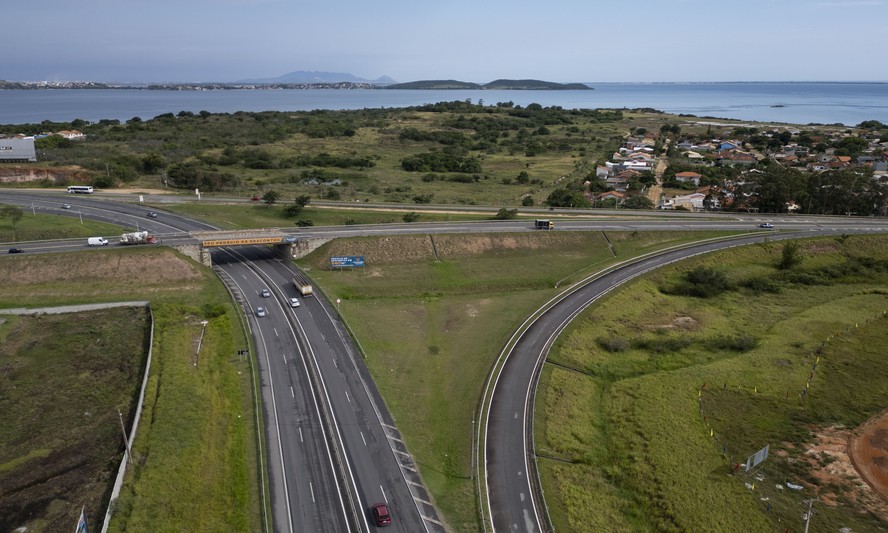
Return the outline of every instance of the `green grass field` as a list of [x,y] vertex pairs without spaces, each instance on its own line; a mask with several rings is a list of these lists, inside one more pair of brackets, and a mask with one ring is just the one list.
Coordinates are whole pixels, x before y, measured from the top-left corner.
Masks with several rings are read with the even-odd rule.
[[[888,239],[871,236],[807,241],[802,246],[803,264],[789,272],[775,269],[783,246],[772,244],[709,255],[663,269],[633,283],[582,314],[562,337],[551,354],[540,384],[537,407],[536,439],[540,470],[556,530],[594,529],[644,531],[764,531],[801,530],[802,500],[811,496],[837,502],[837,506],[818,504],[815,531],[835,531],[844,526],[856,531],[884,531],[885,524],[855,505],[850,487],[818,485],[804,453],[820,430],[834,426],[853,427],[885,409],[888,368],[880,348],[888,339],[888,290]],[[710,299],[663,294],[692,268],[702,265],[725,273],[731,289]],[[771,453],[757,477],[731,474],[730,463],[741,462],[767,444]],[[802,492],[775,489],[787,480],[807,486]],[[804,393],[814,364],[818,365],[808,393]]]
[[[337,226],[355,224],[402,223],[404,214],[408,211],[385,211],[365,209],[323,208],[307,206],[299,217],[289,218],[283,215],[284,204],[292,202],[292,198],[270,206],[264,204],[248,205],[231,205],[208,203],[166,204],[157,207],[179,213],[205,221],[222,229],[263,228],[291,227],[295,231],[299,230],[296,224],[299,220],[311,221],[315,226]],[[444,213],[419,213],[419,221],[461,221],[489,219],[492,217],[483,215]]]
[[[506,341],[526,317],[565,286],[614,261],[625,259],[635,254],[704,237],[701,233],[608,233],[616,258],[601,233],[550,232],[542,233],[474,235],[444,235],[334,240],[299,262],[331,299],[341,299],[340,308],[367,354],[367,364],[439,507],[454,531],[478,531],[477,498],[470,478],[472,425],[486,378]],[[367,267],[350,271],[327,271],[330,255],[364,255]]]
[[83,220],[82,224],[76,219],[58,215],[33,214],[28,210],[24,210],[21,218],[14,227],[8,218],[0,218],[0,242],[8,243],[52,239],[75,238],[85,238],[98,235],[113,235],[120,234],[124,231],[118,226],[106,223]]
[[[154,355],[142,417],[133,448],[135,465],[129,469],[121,497],[114,503],[110,531],[259,531],[261,511],[250,364],[236,356],[237,350],[246,346],[235,309],[230,302],[227,292],[211,271],[165,248],[140,248],[33,256],[0,257],[0,279],[8,280],[0,290],[0,307],[36,306],[128,300],[150,300],[156,321]],[[200,355],[194,351],[205,319],[208,323]],[[77,317],[69,317],[69,327],[78,327],[83,321]]]
[[118,409],[128,421],[132,418],[146,358],[149,333],[149,317],[146,308],[119,308],[66,315],[15,316],[0,315],[0,436],[0,531],[14,531],[26,526],[28,531],[61,531],[72,530],[84,505],[91,523],[100,525],[111,486],[106,480],[114,480],[124,449]]

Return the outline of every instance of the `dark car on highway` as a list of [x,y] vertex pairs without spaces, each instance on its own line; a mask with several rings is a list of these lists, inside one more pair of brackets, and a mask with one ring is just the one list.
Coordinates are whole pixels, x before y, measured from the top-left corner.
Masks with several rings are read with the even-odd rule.
[[372,513],[376,526],[386,526],[391,524],[392,520],[390,510],[387,504],[383,503],[378,503],[372,506]]
[[24,250],[19,248],[13,247],[8,250],[9,255],[10,254],[22,253],[25,251]]

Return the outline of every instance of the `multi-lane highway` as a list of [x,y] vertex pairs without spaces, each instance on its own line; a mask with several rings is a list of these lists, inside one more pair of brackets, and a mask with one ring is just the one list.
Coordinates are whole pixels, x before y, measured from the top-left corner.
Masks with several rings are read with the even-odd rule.
[[[388,503],[394,520],[388,530],[410,532],[444,530],[411,458],[354,345],[328,303],[317,297],[301,298],[299,308],[289,307],[289,297],[300,297],[291,283],[293,264],[280,258],[268,247],[250,246],[219,249],[212,254],[216,270],[245,308],[254,342],[261,387],[266,466],[270,491],[271,529],[282,532],[307,531],[369,531],[375,528],[369,510],[374,503]],[[148,209],[138,205],[115,203],[88,196],[59,196],[14,192],[0,194],[0,203],[11,203],[36,212],[98,220],[158,234],[165,243],[193,241],[187,232],[213,230],[212,226],[161,210],[157,218],[147,217]],[[69,251],[87,248],[85,239],[19,244],[29,252]],[[268,309],[265,317],[256,316],[255,309],[260,306]],[[262,288],[270,291],[271,297],[261,297]]]
[[[245,306],[254,338],[262,390],[273,525],[275,531],[366,531],[374,528],[367,508],[375,502],[388,502],[394,511],[394,531],[441,531],[442,525],[419,478],[414,465],[358,353],[328,302],[318,298],[301,299],[300,308],[288,307],[287,298],[299,296],[289,282],[293,266],[265,246],[222,249],[213,253],[213,261],[221,276]],[[533,452],[532,407],[539,369],[553,341],[573,317],[599,297],[634,276],[696,253],[705,253],[723,247],[777,239],[828,234],[888,232],[888,220],[871,218],[754,215],[652,216],[641,217],[593,218],[556,222],[556,231],[651,231],[672,230],[749,231],[755,234],[724,241],[691,246],[635,261],[575,287],[552,302],[538,318],[523,325],[520,337],[503,355],[486,397],[486,418],[481,425],[483,448],[481,484],[485,522],[496,531],[545,531],[549,526],[539,489]],[[114,203],[92,197],[62,196],[0,191],[0,203],[10,203],[39,212],[101,220],[158,233],[165,242],[192,240],[186,232],[214,228],[165,211],[157,219],[146,217],[147,210],[139,205]],[[526,220],[450,223],[400,224],[306,228],[299,231],[301,237],[325,239],[350,236],[446,233],[485,233],[534,231]],[[53,251],[86,248],[86,242],[59,241],[18,245],[28,251]],[[253,311],[260,305],[268,309],[266,317],[257,317]],[[776,226],[768,231],[757,227],[763,221]],[[272,297],[262,298],[261,289],[269,289]],[[62,209],[63,202],[71,203],[71,209]]]

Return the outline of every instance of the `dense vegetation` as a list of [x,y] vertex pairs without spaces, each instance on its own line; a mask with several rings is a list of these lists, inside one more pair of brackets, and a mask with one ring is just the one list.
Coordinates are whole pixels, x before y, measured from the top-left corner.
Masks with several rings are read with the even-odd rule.
[[[610,110],[570,110],[533,104],[523,107],[505,101],[492,106],[468,101],[454,101],[400,109],[368,109],[351,111],[200,113],[166,113],[150,119],[102,120],[92,124],[81,121],[0,126],[0,133],[33,135],[76,128],[86,134],[85,140],[70,140],[53,134],[36,139],[40,162],[35,166],[50,169],[80,168],[79,174],[69,173],[71,183],[85,180],[98,187],[135,186],[261,195],[273,188],[286,196],[307,194],[316,198],[409,202],[415,197],[432,195],[438,203],[480,203],[517,205],[528,197],[542,203],[556,179],[566,176],[582,181],[595,161],[620,146],[623,112]],[[427,185],[437,181],[467,184],[445,188]],[[423,175],[432,172],[444,174],[441,180],[422,180]],[[45,181],[46,186],[63,185],[57,181]]]
[[[557,530],[672,531],[763,531],[802,530],[803,499],[815,497],[816,516],[811,526],[824,531],[880,531],[885,528],[854,479],[830,472],[839,455],[816,450],[823,434],[841,428],[849,431],[885,409],[884,383],[888,373],[882,347],[888,339],[885,316],[888,251],[885,237],[852,236],[784,244],[764,244],[700,257],[653,273],[586,311],[558,341],[540,384],[537,443],[546,496]],[[761,467],[748,474],[735,466],[767,444],[771,454]]]

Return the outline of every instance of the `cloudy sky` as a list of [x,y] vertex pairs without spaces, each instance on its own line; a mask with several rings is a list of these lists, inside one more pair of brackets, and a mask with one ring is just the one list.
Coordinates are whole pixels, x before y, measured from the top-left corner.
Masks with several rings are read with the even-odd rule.
[[0,66],[0,79],[19,81],[55,80],[204,82],[276,77],[296,70],[342,72],[371,80],[386,75],[403,82],[424,79],[456,79],[483,83],[499,78],[531,78],[562,82],[741,81],[888,81],[888,55],[884,52],[888,26],[888,0],[743,0],[731,2],[706,2],[686,0],[437,0],[43,0],[3,2],[3,33],[6,51]]

